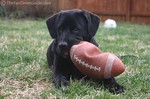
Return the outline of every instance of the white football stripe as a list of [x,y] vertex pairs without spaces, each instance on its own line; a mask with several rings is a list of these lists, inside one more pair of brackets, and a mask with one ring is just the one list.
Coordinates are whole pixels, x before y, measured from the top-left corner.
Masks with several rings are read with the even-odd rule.
[[107,59],[104,71],[104,78],[106,78],[106,79],[111,77],[111,73],[113,64],[115,59],[115,56],[114,56],[110,54]]

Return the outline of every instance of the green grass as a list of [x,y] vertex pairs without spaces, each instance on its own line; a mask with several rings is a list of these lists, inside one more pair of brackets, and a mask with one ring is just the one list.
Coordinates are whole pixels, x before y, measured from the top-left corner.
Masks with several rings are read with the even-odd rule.
[[100,45],[100,49],[105,52],[109,52],[113,53],[118,56],[124,56],[122,60],[126,66],[126,71],[122,74],[117,77],[116,78],[119,83],[125,87],[125,93],[118,95],[114,95],[110,93],[101,86],[91,81],[71,81],[71,85],[67,88],[61,87],[63,88],[57,89],[55,88],[52,82],[51,76],[51,72],[48,68],[46,57],[46,52],[48,47],[52,40],[49,35],[46,27],[45,20],[41,19],[37,20],[20,20],[0,18],[0,79],[0,98],[45,98],[65,98],[72,99],[70,98],[99,99],[138,99],[136,98],[143,99],[148,99],[150,96],[150,25],[139,25],[130,23],[126,23],[122,22],[118,23],[118,27],[115,29],[107,29],[103,28],[103,24],[102,23],[96,35],[97,40]]

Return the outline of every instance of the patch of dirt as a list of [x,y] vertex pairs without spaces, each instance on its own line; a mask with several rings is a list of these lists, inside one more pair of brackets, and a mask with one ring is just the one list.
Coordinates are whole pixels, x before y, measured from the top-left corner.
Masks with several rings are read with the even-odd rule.
[[32,84],[28,84],[30,83],[23,81],[19,81],[10,79],[6,79],[2,81],[0,81],[0,90],[1,88],[0,94],[3,96],[5,96],[5,99],[11,99],[26,98],[34,99],[43,98],[40,95],[41,92],[47,88],[50,88],[51,86],[52,85],[47,82],[41,81],[33,81],[33,83]]

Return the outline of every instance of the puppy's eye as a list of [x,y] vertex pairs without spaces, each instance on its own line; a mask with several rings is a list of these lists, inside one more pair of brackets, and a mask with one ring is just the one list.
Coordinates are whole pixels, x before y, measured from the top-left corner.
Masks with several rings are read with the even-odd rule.
[[79,29],[78,28],[74,28],[73,31],[74,32],[79,32]]

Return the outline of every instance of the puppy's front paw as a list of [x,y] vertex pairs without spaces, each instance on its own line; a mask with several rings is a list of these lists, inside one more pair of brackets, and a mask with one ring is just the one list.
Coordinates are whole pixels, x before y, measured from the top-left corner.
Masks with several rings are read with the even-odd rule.
[[114,94],[119,94],[124,92],[124,90],[123,86],[120,85],[116,83],[111,83],[113,84],[110,84],[107,86],[110,92]]
[[58,88],[62,86],[69,86],[69,80],[67,80],[67,78],[65,76],[61,75],[57,75],[53,78],[54,81],[54,85]]

